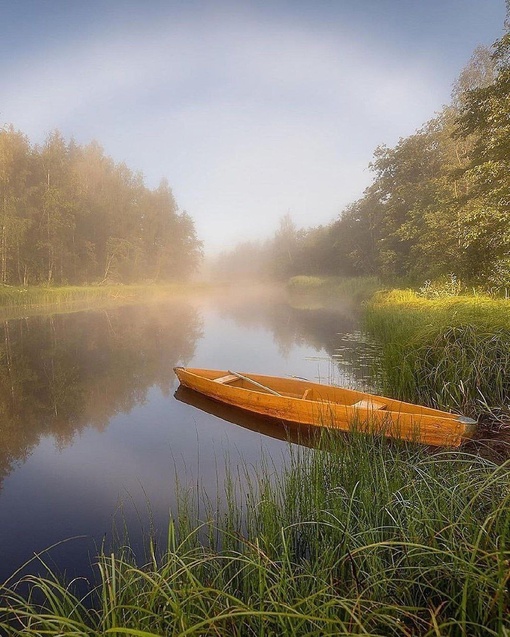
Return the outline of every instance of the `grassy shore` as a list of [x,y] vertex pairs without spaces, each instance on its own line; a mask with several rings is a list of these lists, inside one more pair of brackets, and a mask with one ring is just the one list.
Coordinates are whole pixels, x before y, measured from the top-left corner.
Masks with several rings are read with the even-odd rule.
[[199,289],[197,284],[167,283],[163,284],[104,285],[48,287],[44,286],[24,287],[0,286],[0,315],[5,318],[59,311],[71,311],[75,309],[86,309],[114,305],[118,305],[160,298],[193,289]]
[[227,497],[230,504],[222,513],[212,510],[200,523],[191,497],[184,497],[180,520],[169,524],[166,546],[161,552],[150,542],[145,564],[135,560],[128,548],[98,557],[97,565],[98,583],[85,595],[73,594],[73,584],[63,583],[50,572],[43,577],[28,577],[2,591],[1,625],[8,635],[64,635],[72,636],[135,635],[142,637],[181,635],[263,636],[276,635],[427,635],[510,635],[508,582],[510,551],[510,484],[508,464],[498,467],[485,460],[460,452],[431,455],[422,448],[358,435],[325,437],[322,449],[295,451],[283,473],[276,477],[269,462],[229,485]]
[[[182,492],[180,512],[169,524],[164,545],[149,538],[146,557],[135,556],[128,545],[99,555],[95,565],[97,582],[64,582],[51,571],[8,582],[0,592],[0,629],[8,635],[164,637],[180,635],[242,637],[349,635],[412,636],[510,636],[510,460],[500,465],[464,450],[430,452],[420,446],[354,434],[348,436],[325,434],[317,450],[293,447],[286,467],[276,473],[269,459],[254,470],[247,466],[228,481],[225,506],[218,507],[195,491]],[[366,326],[383,346],[381,377],[388,393],[474,415],[489,413],[503,419],[509,402],[510,350],[508,302],[481,297],[453,297],[430,300],[404,290],[374,294],[366,306]]]
[[366,307],[365,326],[382,346],[381,373],[382,391],[402,399],[458,411],[470,416],[489,418],[493,421],[508,419],[510,404],[510,301],[486,296],[457,296],[434,299],[423,298],[408,289],[376,293]]
[[510,421],[510,300],[493,298],[482,294],[461,295],[456,280],[441,286],[429,286],[418,292],[403,289],[383,290],[381,282],[375,277],[346,278],[298,276],[290,279],[287,288],[291,296],[319,299],[325,304],[351,297],[363,305],[364,327],[382,348],[376,371],[381,393],[411,402],[454,411],[479,419],[491,428]]

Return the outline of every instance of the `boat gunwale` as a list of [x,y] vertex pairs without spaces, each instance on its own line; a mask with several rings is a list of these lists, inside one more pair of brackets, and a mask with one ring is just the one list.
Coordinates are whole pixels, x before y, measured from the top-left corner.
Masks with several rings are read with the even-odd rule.
[[[275,396],[270,393],[251,388],[215,383],[216,379],[208,377],[196,372],[204,372],[217,374],[218,378],[229,373],[228,370],[219,370],[203,368],[197,368],[175,367],[174,370],[180,381],[179,372],[183,371],[186,375],[195,377],[204,382],[210,383],[214,391],[210,396],[215,397],[227,393],[233,390],[259,394],[279,400],[289,400],[301,403],[305,402],[313,404],[331,404],[351,411],[353,415],[365,412],[372,414],[376,413],[400,416],[407,415],[422,418],[440,418],[461,426],[467,431],[477,425],[477,421],[463,415],[405,402],[379,395],[352,389],[323,384],[305,379],[291,378],[249,373],[242,373],[242,375],[260,382],[264,380],[293,382],[309,387],[326,390],[336,390],[350,394],[356,397],[368,397],[375,402],[385,401],[393,406],[397,405],[409,408],[405,410],[387,408],[383,410],[360,407],[356,407],[352,404],[331,400],[325,400],[320,398],[310,399],[304,397],[284,395]],[[243,405],[236,402],[232,404],[244,409]],[[274,389],[268,384],[268,388]]]
[[[361,433],[400,439],[436,447],[458,447],[464,440],[474,437],[477,422],[455,414],[362,392],[313,382],[304,379],[275,377],[256,374],[241,374],[239,380],[243,382],[254,380],[268,383],[269,389],[272,381],[279,381],[302,388],[315,388],[349,394],[357,399],[363,397],[375,398],[377,402],[384,400],[395,406],[408,407],[404,410],[357,407],[342,402],[326,400],[320,397],[314,400],[298,396],[278,395],[253,388],[241,387],[215,381],[228,373],[224,370],[176,367],[174,370],[181,384],[218,402],[226,404],[256,415],[294,424],[350,432],[357,431]],[[265,401],[259,400],[262,395]]]

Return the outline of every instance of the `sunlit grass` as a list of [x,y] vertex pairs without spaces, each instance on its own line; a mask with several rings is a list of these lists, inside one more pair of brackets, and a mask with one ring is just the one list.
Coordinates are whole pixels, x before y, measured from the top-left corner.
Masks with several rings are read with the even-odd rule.
[[509,628],[508,561],[510,557],[509,465],[498,466],[470,454],[446,452],[431,456],[423,448],[369,437],[325,435],[322,450],[295,450],[284,470],[277,476],[269,461],[254,471],[245,466],[244,474],[227,482],[227,506],[218,510],[207,501],[208,512],[201,522],[197,513],[200,503],[189,493],[182,498],[179,519],[169,523],[166,546],[159,549],[150,541],[146,563],[137,562],[128,548],[100,555],[97,563],[98,583],[85,596],[73,593],[73,585],[60,582],[55,576],[31,577],[5,591],[1,620],[9,635],[223,635],[505,635]]
[[37,313],[55,309],[59,311],[77,308],[84,308],[107,304],[122,304],[166,296],[198,286],[193,286],[175,283],[169,284],[81,286],[45,287],[46,286],[22,287],[0,286],[0,313],[5,316],[15,316],[21,313]]
[[408,290],[395,290],[374,295],[366,310],[366,327],[382,346],[381,364],[383,391],[405,400],[424,403],[441,408],[453,409],[472,416],[488,415],[494,418],[508,414],[510,403],[510,301],[480,296],[464,296],[427,300]]

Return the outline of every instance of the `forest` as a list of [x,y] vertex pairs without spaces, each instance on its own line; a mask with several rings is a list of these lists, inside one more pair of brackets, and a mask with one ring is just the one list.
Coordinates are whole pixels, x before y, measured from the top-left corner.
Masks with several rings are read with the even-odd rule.
[[4,285],[49,285],[150,282],[187,278],[199,265],[202,248],[191,217],[185,212],[179,210],[168,184],[164,179],[153,191],[146,186],[142,175],[131,170],[123,163],[115,163],[96,141],[82,147],[74,141],[66,142],[58,131],[52,132],[41,146],[32,145],[25,135],[11,126],[0,128],[0,283]]
[[241,273],[248,278],[259,274],[284,280],[296,275],[375,275],[386,281],[404,280],[417,283],[454,276],[459,281],[489,289],[507,288],[510,284],[510,33],[507,32],[492,48],[478,47],[453,86],[451,102],[411,136],[400,139],[395,147],[378,146],[370,166],[374,179],[360,199],[351,204],[329,225],[298,230],[289,213],[281,219],[279,228],[271,239],[263,243],[248,242],[219,257],[216,263],[217,276],[226,278],[229,272]]
[[[479,46],[454,84],[450,103],[411,136],[403,138],[393,147],[377,147],[369,167],[374,177],[360,199],[350,204],[330,224],[299,229],[289,213],[283,216],[273,237],[264,242],[246,242],[216,258],[213,268],[214,279],[257,278],[284,280],[296,275],[337,276],[377,276],[386,281],[402,280],[417,283],[453,276],[464,283],[494,290],[510,287],[510,170],[510,35],[509,31],[489,49]],[[11,125],[0,128],[0,283],[4,285],[76,285],[106,283],[154,282],[188,278],[200,265],[203,250],[191,217],[178,208],[166,179],[155,190],[146,187],[143,175],[108,157],[96,141],[83,146],[67,140],[56,130],[40,145],[34,145]]]

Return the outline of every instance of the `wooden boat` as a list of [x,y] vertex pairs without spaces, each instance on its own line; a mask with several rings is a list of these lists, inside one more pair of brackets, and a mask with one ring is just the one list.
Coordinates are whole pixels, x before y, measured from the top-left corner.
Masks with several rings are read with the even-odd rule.
[[354,430],[369,433],[374,433],[435,446],[458,446],[463,439],[472,437],[476,427],[476,420],[459,415],[353,390],[292,378],[285,378],[218,370],[176,367],[174,370],[181,384],[213,399],[251,412],[285,422],[350,431]]

